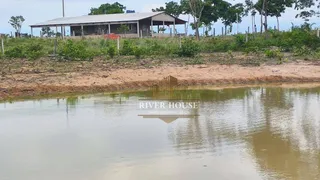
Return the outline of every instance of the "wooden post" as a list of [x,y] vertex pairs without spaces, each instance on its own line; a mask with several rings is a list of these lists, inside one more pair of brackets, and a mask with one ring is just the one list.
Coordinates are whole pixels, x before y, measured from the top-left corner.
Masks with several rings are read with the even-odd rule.
[[213,28],[213,36],[214,38],[216,33],[215,32],[215,28]]
[[180,34],[179,39],[179,47],[181,48],[182,47],[181,36]]
[[246,31],[246,42],[248,42],[248,31]]
[[72,36],[75,36],[75,31],[73,31],[72,34]]
[[141,36],[139,37],[143,38],[143,33],[141,29],[140,32]]
[[108,24],[108,34],[111,34],[111,26],[112,25]]
[[320,30],[318,28],[317,30],[317,36],[319,39],[320,35]]
[[1,47],[2,53],[4,56],[5,51],[4,53],[4,42],[2,37],[1,39]]
[[120,35],[117,39],[117,48],[119,54],[120,52]]
[[57,37],[55,38],[54,47],[54,54],[56,57],[57,51]]

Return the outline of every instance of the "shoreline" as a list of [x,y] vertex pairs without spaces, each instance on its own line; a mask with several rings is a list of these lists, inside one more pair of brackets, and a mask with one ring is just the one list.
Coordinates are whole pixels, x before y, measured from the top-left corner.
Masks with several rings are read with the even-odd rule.
[[178,86],[182,87],[195,86],[211,86],[215,87],[224,86],[249,86],[256,85],[260,86],[263,84],[276,83],[280,85],[283,83],[288,84],[302,85],[306,83],[320,83],[320,66],[312,65],[302,62],[297,62],[293,63],[288,63],[281,65],[263,65],[259,67],[245,67],[237,65],[219,65],[215,64],[195,65],[173,66],[168,64],[150,68],[130,68],[90,71],[86,71],[63,73],[56,72],[48,73],[15,73],[0,77],[0,101],[17,98],[43,96],[76,93],[96,93],[120,91],[131,91],[148,88],[156,84],[164,78],[168,76],[172,76],[178,79]]

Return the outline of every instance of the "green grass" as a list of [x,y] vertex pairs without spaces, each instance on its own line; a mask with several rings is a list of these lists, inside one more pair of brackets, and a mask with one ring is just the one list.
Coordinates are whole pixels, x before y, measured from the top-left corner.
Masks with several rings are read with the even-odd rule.
[[[22,38],[16,39],[10,38],[6,38],[4,42],[5,46],[5,56],[0,59],[24,58],[32,60],[48,56],[54,54],[56,41],[57,47],[56,53],[61,60],[80,61],[86,61],[91,60],[95,57],[117,58],[123,56],[131,56],[137,59],[156,56],[163,56],[171,58],[182,57],[193,57],[197,58],[201,53],[206,53],[229,52],[243,52],[246,54],[270,52],[270,49],[278,48],[280,53],[289,52],[302,57],[310,56],[311,59],[318,59],[320,52],[320,38],[317,37],[314,31],[311,31],[302,27],[295,27],[291,32],[280,32],[269,30],[267,39],[265,34],[250,34],[246,43],[246,36],[242,34],[220,37],[204,37],[198,42],[192,37],[182,39],[178,38],[153,38],[131,39],[122,38],[120,41],[120,50],[117,49],[117,40],[93,39],[87,38],[68,40],[49,38]],[[271,53],[266,53],[267,56]]]

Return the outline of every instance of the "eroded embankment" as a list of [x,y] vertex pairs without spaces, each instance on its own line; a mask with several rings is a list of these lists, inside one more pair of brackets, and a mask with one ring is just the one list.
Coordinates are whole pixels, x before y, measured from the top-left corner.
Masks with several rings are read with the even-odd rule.
[[4,76],[0,78],[0,101],[9,98],[32,96],[36,96],[65,93],[91,93],[109,91],[131,90],[151,87],[152,85],[156,84],[165,77],[170,75],[178,78],[178,85],[183,86],[208,85],[245,85],[263,83],[292,83],[315,82],[320,82],[320,66],[316,66],[311,64],[301,63],[292,63],[277,66],[243,67],[235,65],[230,66],[222,65],[203,65],[174,67],[167,65],[146,69],[121,69],[104,71],[88,72],[55,73],[21,74],[13,74]]

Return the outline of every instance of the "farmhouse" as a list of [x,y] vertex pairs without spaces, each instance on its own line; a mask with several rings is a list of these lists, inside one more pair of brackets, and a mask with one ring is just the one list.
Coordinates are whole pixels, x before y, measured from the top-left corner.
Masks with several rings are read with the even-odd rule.
[[[164,12],[149,12],[147,13],[137,13],[115,14],[91,15],[80,16],[76,17],[67,17],[59,18],[36,24],[30,25],[31,29],[31,33],[33,37],[33,29],[36,28],[48,27],[55,28],[57,33],[59,29],[63,29],[66,27],[70,27],[70,36],[80,37],[83,36],[99,36],[109,34],[117,34],[122,36],[131,37],[144,37],[173,36],[177,35],[176,26],[179,25],[184,25],[185,32],[179,34],[185,35],[186,31],[186,21],[169,15]],[[163,29],[166,29],[169,33],[165,34]],[[124,24],[125,26],[125,31],[121,30]],[[157,27],[156,31],[153,27]]]

